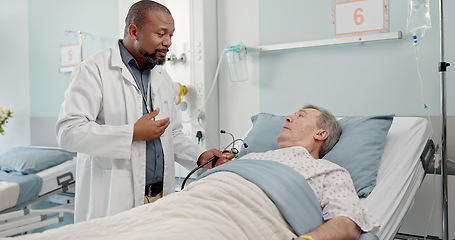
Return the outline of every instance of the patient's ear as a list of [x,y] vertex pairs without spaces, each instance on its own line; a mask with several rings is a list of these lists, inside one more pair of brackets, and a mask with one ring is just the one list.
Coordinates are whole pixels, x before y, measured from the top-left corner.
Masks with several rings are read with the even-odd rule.
[[318,129],[315,133],[314,135],[314,139],[318,141],[324,141],[328,136],[328,132],[326,130],[322,129]]

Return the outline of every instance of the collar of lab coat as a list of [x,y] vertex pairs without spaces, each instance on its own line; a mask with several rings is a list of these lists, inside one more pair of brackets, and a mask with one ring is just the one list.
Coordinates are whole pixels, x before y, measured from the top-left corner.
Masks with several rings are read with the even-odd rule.
[[117,68],[116,67],[120,68],[122,76],[125,79],[137,88],[139,89],[132,75],[128,69],[123,62],[121,58],[120,49],[117,41],[114,45],[112,49],[111,62],[113,68]]
[[[121,69],[121,73],[124,79],[125,79],[136,87],[138,91],[140,91],[132,75],[126,66],[121,59],[120,48],[117,41],[114,45],[112,49],[112,53],[111,60],[112,67],[118,67]],[[151,84],[153,95],[157,89],[162,85],[165,75],[167,75],[164,70],[161,66],[155,65],[155,66],[151,71],[149,80],[149,84]]]

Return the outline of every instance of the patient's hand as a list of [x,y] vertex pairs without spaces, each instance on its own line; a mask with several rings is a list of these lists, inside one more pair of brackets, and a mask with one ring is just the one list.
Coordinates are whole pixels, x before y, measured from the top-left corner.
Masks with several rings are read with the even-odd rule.
[[[331,240],[348,240],[350,239],[355,240],[359,239],[360,235],[362,231],[360,227],[353,221],[347,217],[342,216],[338,216],[331,219],[327,221],[308,234],[315,239],[322,240],[326,239]],[[304,240],[306,239],[300,238],[296,238],[299,240]]]
[[[213,157],[217,155],[218,159],[216,162],[215,166],[219,166],[233,159],[234,158],[234,154],[230,153],[221,153],[219,150],[215,149],[210,149],[212,150],[207,150],[207,151],[201,154],[197,162],[198,165],[202,165]],[[205,166],[205,167],[210,169],[212,168],[212,164],[210,163],[206,165]]]

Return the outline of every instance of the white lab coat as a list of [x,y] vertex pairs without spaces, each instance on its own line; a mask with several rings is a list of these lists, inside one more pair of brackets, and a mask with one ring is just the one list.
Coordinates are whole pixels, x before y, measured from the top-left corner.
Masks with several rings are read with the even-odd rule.
[[[143,204],[145,187],[145,161],[146,145],[144,141],[138,141],[132,142],[134,123],[143,115],[142,108],[142,97],[133,77],[121,59],[118,43],[113,48],[105,50],[87,59],[74,70],[71,78],[71,82],[65,94],[65,99],[62,105],[56,128],[59,145],[64,149],[77,152],[76,192],[75,207],[75,222],[111,215]],[[149,84],[151,85],[153,108],[161,108],[156,120],[170,117],[171,123],[160,138],[162,143],[164,155],[164,184],[163,195],[165,196],[175,191],[174,181],[175,177],[174,160],[178,162],[189,169],[196,167],[196,160],[203,151],[188,138],[184,136],[177,108],[173,100],[172,81],[165,70],[159,66],[155,66],[151,72]]]

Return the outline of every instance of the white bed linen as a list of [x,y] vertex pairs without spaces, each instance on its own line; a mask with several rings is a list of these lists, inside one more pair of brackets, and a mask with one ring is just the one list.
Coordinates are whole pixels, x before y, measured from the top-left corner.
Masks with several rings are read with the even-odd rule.
[[1,181],[0,182],[0,211],[15,206],[19,197],[20,189],[19,184],[11,182]]
[[[207,240],[222,239],[229,240],[270,239],[283,239],[288,240],[296,236],[276,206],[260,188],[237,174],[228,172],[222,172],[210,175],[199,181],[192,183],[186,187],[184,191],[170,195],[151,204],[143,205],[110,217],[100,218],[72,225],[67,225],[57,229],[52,229],[41,233],[19,236],[18,239],[111,239],[148,239],[171,240],[177,239],[198,240]],[[199,189],[194,191],[190,189]]]
[[384,151],[382,155],[377,178],[377,184],[367,199],[360,199],[365,206],[381,224],[378,235],[379,239],[393,239],[405,215],[412,204],[415,194],[421,183],[425,174],[420,158],[422,152],[428,139],[431,137],[432,130],[427,120],[423,118],[411,117],[395,117],[386,139]]
[[57,189],[61,187],[62,186],[58,186],[57,177],[61,175],[66,173],[71,172],[74,179],[76,176],[76,157],[73,158],[73,159],[40,172],[36,174],[43,179],[43,183],[42,188],[39,194],[40,196],[47,193]]

